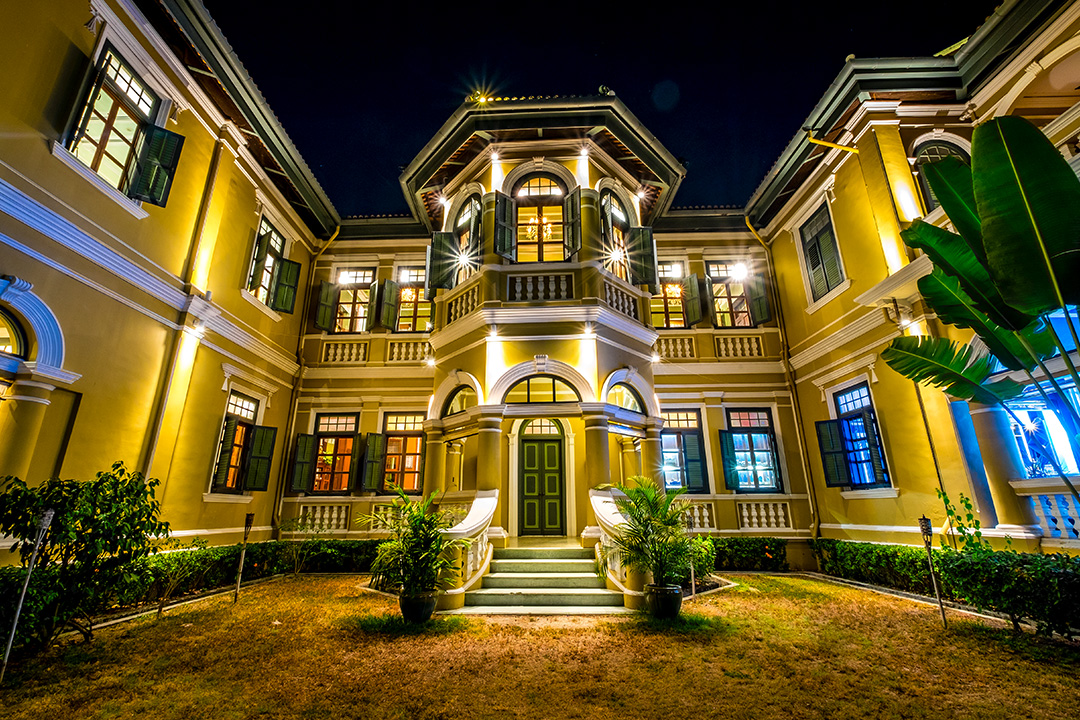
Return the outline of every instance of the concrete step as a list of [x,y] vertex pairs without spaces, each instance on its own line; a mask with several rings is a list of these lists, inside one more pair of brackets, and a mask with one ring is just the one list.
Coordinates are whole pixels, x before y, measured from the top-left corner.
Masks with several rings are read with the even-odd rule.
[[495,573],[595,573],[595,562],[591,559],[544,559],[516,558],[514,559],[493,559],[490,568],[490,572]]
[[553,548],[514,547],[514,548],[495,548],[493,558],[498,560],[503,559],[591,559],[595,556],[592,548],[561,547]]
[[604,588],[606,583],[593,572],[553,573],[538,572],[516,573],[491,573],[483,577],[483,588]]
[[535,605],[527,606],[521,605],[515,606],[507,605],[505,606],[468,606],[457,609],[442,611],[438,614],[479,615],[563,615],[567,616],[584,615],[630,615],[636,612],[621,606],[549,606]]
[[623,606],[623,597],[622,593],[605,589],[589,588],[487,588],[479,590],[467,592],[465,598],[465,606],[594,606]]

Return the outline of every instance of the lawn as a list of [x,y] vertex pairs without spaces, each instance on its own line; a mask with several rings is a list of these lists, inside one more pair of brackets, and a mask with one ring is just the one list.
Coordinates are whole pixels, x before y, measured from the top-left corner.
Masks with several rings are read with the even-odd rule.
[[942,631],[938,608],[797,576],[731,576],[740,586],[687,603],[682,622],[664,626],[639,618],[440,617],[419,633],[408,633],[394,618],[395,602],[362,591],[357,577],[303,577],[247,588],[236,606],[228,595],[170,610],[162,620],[144,619],[100,631],[92,645],[70,644],[10,667],[0,698],[5,718],[342,718],[672,718],[677,717],[784,718],[1067,718],[1080,704],[1080,645],[1015,636],[1000,624],[950,613],[950,630]]

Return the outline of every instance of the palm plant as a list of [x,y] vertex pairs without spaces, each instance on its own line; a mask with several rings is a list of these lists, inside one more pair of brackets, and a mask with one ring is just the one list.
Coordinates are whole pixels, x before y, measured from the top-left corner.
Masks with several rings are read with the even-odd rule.
[[[1074,347],[1080,348],[1076,318],[1069,308],[1080,303],[1080,215],[1080,181],[1058,151],[1036,126],[1019,117],[1000,117],[980,125],[974,130],[971,167],[952,157],[924,167],[932,190],[959,234],[917,220],[901,235],[908,246],[923,250],[936,266],[931,274],[918,280],[920,294],[942,322],[970,329],[982,340],[990,354],[1009,370],[1023,372],[1049,408],[1063,415],[1064,427],[1080,427],[1080,412],[1045,364],[1055,352],[1060,354],[1074,382],[1080,388],[1080,375],[1049,317],[1061,310]],[[1001,406],[1020,422],[1006,402],[1021,395],[1024,387],[1009,379],[986,384],[995,366],[991,358],[943,338],[899,337],[881,355],[888,365],[906,377],[938,387],[956,398]],[[1060,400],[1055,403],[1032,372],[1039,368]],[[1075,497],[1080,496],[1053,456],[1049,461]]]
[[664,491],[652,479],[641,476],[632,476],[625,483],[613,487],[623,494],[612,499],[626,520],[611,539],[613,544],[602,549],[600,573],[606,573],[608,564],[615,555],[620,555],[624,565],[638,573],[651,573],[654,585],[676,585],[681,582],[692,555],[691,541],[685,529],[684,514],[690,502],[681,497],[686,489]]

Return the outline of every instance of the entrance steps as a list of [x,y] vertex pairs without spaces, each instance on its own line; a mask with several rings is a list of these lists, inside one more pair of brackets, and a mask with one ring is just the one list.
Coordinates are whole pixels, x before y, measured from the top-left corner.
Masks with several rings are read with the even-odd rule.
[[558,547],[495,548],[489,574],[483,577],[481,589],[465,593],[465,608],[445,612],[452,614],[513,614],[568,615],[620,614],[633,612],[623,607],[623,593],[606,589],[604,581],[596,576],[592,548]]

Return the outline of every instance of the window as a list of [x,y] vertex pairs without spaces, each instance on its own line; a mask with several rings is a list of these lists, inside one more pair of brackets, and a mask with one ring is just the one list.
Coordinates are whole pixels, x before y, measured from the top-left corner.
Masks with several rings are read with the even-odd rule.
[[661,436],[665,487],[669,489],[684,487],[691,493],[708,493],[707,473],[703,455],[703,439],[699,413],[695,410],[663,411],[664,427]]
[[444,417],[464,412],[468,409],[477,405],[477,392],[472,388],[467,386],[463,386],[456,389],[452,394],[446,404],[446,408],[443,414]]
[[721,452],[726,486],[730,490],[780,492],[779,454],[770,409],[728,409],[727,414],[727,430],[720,431]]
[[682,262],[660,262],[657,267],[660,280],[660,293],[651,299],[651,313],[653,326],[657,328],[682,328],[686,326],[684,311],[683,293],[684,287],[683,281],[684,275]]
[[563,198],[565,191],[556,179],[546,176],[534,176],[525,181],[516,192],[517,262],[544,262],[561,261],[565,258],[563,228]]
[[267,490],[277,429],[255,425],[259,403],[253,398],[232,390],[228,396],[225,419],[219,441],[219,448],[210,492],[221,493],[240,493],[246,490]]
[[332,332],[339,333],[361,333],[367,331],[367,318],[371,284],[374,280],[374,270],[370,268],[349,268],[338,271],[337,294]]
[[111,46],[106,45],[99,61],[95,80],[78,119],[68,147],[72,154],[110,185],[133,199],[146,201],[159,206],[165,206],[182,147],[184,138],[153,124],[159,112],[161,101],[120,57]]
[[25,357],[26,349],[26,342],[20,327],[16,321],[0,308],[0,353],[18,357]]
[[454,233],[458,255],[457,260],[456,283],[462,283],[472,276],[476,271],[480,263],[482,209],[479,196],[471,196],[459,212],[454,224]]
[[836,240],[833,231],[827,204],[823,204],[800,228],[799,232],[801,240],[804,260],[809,280],[812,297],[815,302],[840,285],[844,281]]
[[643,404],[636,391],[629,386],[623,383],[616,383],[612,387],[608,394],[606,401],[609,404],[639,413],[644,413]]
[[611,190],[605,190],[601,195],[600,202],[602,229],[603,259],[604,267],[608,272],[626,281],[630,281],[630,272],[627,248],[627,239],[630,229],[629,216],[626,209]]
[[300,263],[285,259],[285,239],[264,216],[260,223],[254,248],[248,282],[248,291],[259,301],[276,311],[293,313],[300,272]]
[[717,327],[725,328],[752,327],[754,323],[751,317],[749,302],[746,295],[746,286],[743,281],[747,278],[747,270],[745,264],[711,263],[707,266],[712,288],[712,302]]
[[927,214],[938,206],[938,202],[928,181],[924,169],[927,164],[933,163],[948,157],[954,157],[968,165],[970,161],[966,152],[956,145],[948,142],[935,140],[921,144],[916,150],[914,165]]
[[865,382],[835,394],[833,398],[837,419],[816,422],[817,432],[821,451],[826,483],[827,487],[848,487],[855,489],[886,487],[890,484],[881,443],[879,429],[871,402],[868,384]]
[[[1048,391],[1047,395],[1055,407],[1048,407],[1045,401],[1034,397],[1024,396],[1009,403],[1015,417],[1010,424],[1028,478],[1057,477],[1055,462],[1066,474],[1076,474],[1080,451],[1076,440],[1070,434],[1074,424],[1066,409],[1066,404],[1056,392]],[[1063,391],[1074,406],[1080,398],[1080,394],[1075,387],[1064,387]]]
[[423,298],[423,292],[425,281],[425,267],[401,267],[399,271],[399,300],[396,330],[400,332],[426,332],[431,330],[431,303]]
[[562,434],[560,425],[549,419],[533,419],[524,424],[521,435],[534,436],[559,436]]
[[539,375],[528,378],[517,383],[507,392],[504,400],[505,404],[528,403],[580,402],[580,398],[575,389],[560,379],[550,376]]
[[350,490],[355,474],[354,465],[358,459],[357,446],[360,440],[357,438],[358,418],[357,414],[325,415],[316,415],[316,449],[313,480],[311,490],[316,493],[338,493]]
[[423,429],[424,416],[420,414],[388,414],[385,419],[386,444],[383,483],[383,490],[389,492],[399,487],[406,492],[421,492],[422,486],[423,445],[424,440]]

